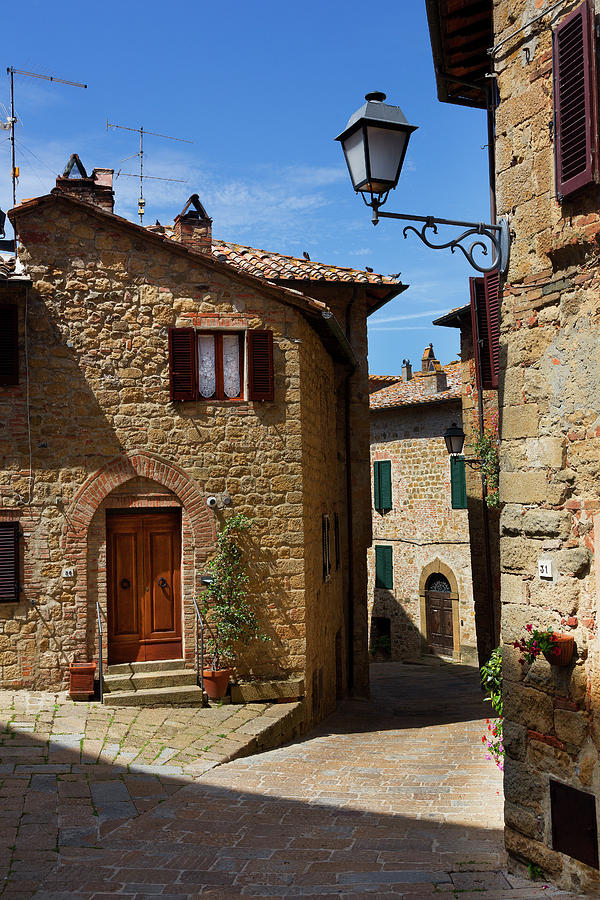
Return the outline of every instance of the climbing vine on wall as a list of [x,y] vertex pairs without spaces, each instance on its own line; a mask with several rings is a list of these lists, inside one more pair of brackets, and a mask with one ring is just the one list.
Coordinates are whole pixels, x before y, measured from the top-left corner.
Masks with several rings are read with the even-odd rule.
[[478,424],[473,430],[473,435],[471,439],[474,454],[481,462],[481,469],[485,477],[487,489],[487,507],[496,509],[499,505],[499,452],[498,419],[496,414],[484,426],[483,432],[479,431]]

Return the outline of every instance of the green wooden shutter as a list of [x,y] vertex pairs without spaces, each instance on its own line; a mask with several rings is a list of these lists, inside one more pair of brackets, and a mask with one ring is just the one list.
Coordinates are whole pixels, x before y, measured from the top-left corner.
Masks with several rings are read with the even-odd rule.
[[375,561],[376,575],[375,586],[379,588],[393,589],[393,548],[390,546],[375,546]]
[[380,508],[383,510],[388,510],[392,508],[391,464],[390,460],[380,461],[379,468],[380,492]]
[[392,508],[391,466],[391,460],[374,462],[374,508],[378,510],[388,510]]
[[451,500],[453,509],[467,509],[466,479],[465,457],[452,455],[450,459],[451,489]]

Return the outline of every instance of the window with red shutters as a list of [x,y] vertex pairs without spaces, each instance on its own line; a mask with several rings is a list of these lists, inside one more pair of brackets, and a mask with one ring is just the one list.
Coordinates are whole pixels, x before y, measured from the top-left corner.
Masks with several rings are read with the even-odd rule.
[[197,400],[214,401],[243,400],[245,389],[245,359],[247,359],[249,399],[257,401],[274,400],[273,353],[273,334],[269,330],[248,330],[246,340],[243,332],[229,331],[197,331],[193,328],[170,328],[169,333],[169,367],[171,399],[180,401]]
[[19,372],[18,339],[18,309],[16,305],[0,305],[0,385],[17,385]]
[[196,356],[196,333],[194,328],[169,328],[169,362],[170,392],[171,400],[182,401],[195,400],[197,395]]
[[272,401],[274,397],[273,341],[273,335],[271,331],[257,330],[249,330],[248,336],[249,395],[251,400]]
[[589,0],[585,1],[562,20],[553,32],[553,60],[556,186],[559,199],[567,198],[583,187],[598,180],[599,164],[598,107],[598,89],[596,72],[595,25],[594,9]]
[[474,351],[477,386],[486,389],[498,388],[499,357],[499,318],[500,310],[499,277],[498,272],[492,272],[482,277],[470,278],[471,311]]
[[18,539],[19,527],[18,522],[0,522],[0,603],[14,603],[19,601]]

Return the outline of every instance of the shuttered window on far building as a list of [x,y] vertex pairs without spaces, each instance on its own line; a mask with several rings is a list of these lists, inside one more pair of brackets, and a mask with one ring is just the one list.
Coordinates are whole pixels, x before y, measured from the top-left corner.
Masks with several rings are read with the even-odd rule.
[[374,481],[374,508],[380,511],[386,511],[392,508],[391,462],[390,460],[374,461],[373,471]]
[[18,309],[16,305],[9,305],[1,304],[0,309],[0,385],[8,386],[18,384],[19,367],[18,346]]
[[498,272],[494,271],[482,277],[470,278],[471,314],[477,387],[485,389],[493,389],[498,388],[499,356],[500,306],[500,285]]
[[14,603],[19,601],[18,539],[19,527],[18,522],[0,522],[0,603]]
[[375,546],[375,587],[393,590],[393,550],[392,546]]
[[553,33],[553,69],[556,189],[559,200],[569,197],[584,186],[598,180],[599,168],[598,103],[598,89],[596,72],[595,17],[593,4],[586,0],[558,24]]
[[451,492],[451,504],[453,509],[467,509],[466,479],[466,473],[465,460],[463,456],[451,455],[450,460]]

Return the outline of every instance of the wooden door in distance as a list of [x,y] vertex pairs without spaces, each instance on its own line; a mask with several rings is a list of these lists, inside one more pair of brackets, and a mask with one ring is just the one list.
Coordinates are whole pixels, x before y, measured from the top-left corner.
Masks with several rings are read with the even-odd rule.
[[427,625],[427,640],[433,649],[445,655],[452,655],[454,648],[452,612],[452,600],[446,592],[427,590],[426,595]]
[[181,530],[179,511],[135,511],[107,511],[108,663],[172,659],[182,658],[181,591]]

